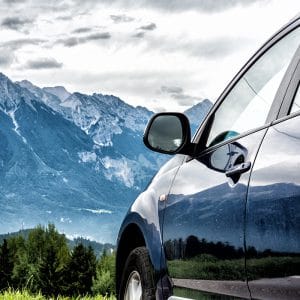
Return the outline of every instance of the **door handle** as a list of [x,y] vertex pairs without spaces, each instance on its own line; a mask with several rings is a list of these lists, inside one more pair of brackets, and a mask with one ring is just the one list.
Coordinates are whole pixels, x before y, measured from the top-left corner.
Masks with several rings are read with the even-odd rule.
[[251,162],[245,162],[240,164],[239,164],[232,167],[232,168],[225,172],[225,173],[227,177],[231,177],[235,175],[239,175],[248,171],[251,167]]

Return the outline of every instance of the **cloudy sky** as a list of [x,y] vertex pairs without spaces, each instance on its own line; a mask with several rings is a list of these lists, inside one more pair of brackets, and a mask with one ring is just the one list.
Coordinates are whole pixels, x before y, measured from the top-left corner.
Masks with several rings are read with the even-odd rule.
[[300,11],[300,2],[296,0],[219,0],[84,0],[0,0],[0,70],[14,81],[26,79],[41,87],[48,86],[63,85],[71,92],[114,94],[132,105],[141,105],[157,111],[168,110],[183,110],[204,98],[215,100],[231,78],[262,43],[272,34]]

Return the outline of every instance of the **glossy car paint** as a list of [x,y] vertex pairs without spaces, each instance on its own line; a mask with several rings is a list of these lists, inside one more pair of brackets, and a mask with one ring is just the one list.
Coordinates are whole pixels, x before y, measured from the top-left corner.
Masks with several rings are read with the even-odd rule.
[[[116,270],[117,270],[117,293],[119,292],[118,287],[120,283],[122,275],[120,271],[123,269],[127,256],[135,247],[135,245],[144,245],[150,250],[149,255],[155,271],[155,282],[157,282],[159,298],[162,298],[163,291],[161,287],[161,279],[166,277],[166,265],[161,263],[165,261],[162,249],[161,228],[161,224],[163,223],[161,211],[164,206],[164,202],[159,200],[168,194],[173,180],[179,167],[183,162],[184,156],[180,155],[177,155],[167,162],[160,170],[152,180],[145,192],[139,195],[129,210],[121,226],[121,227],[118,239]],[[139,230],[144,240],[136,240],[138,232],[135,230]],[[168,290],[164,298],[170,295],[170,290]],[[169,285],[167,278],[163,285]]]
[[[291,88],[290,80],[295,81],[294,75],[295,65],[289,68],[270,111],[266,125],[236,140],[218,146],[192,160],[182,155],[177,155],[168,162],[153,179],[146,191],[139,196],[130,209],[121,227],[118,239],[117,262],[117,290],[119,286],[123,268],[128,254],[134,247],[146,245],[155,271],[155,280],[157,284],[157,299],[167,299],[174,291],[176,295],[197,299],[236,299],[234,297],[266,299],[300,299],[299,238],[300,234],[299,203],[299,144],[299,120],[295,117],[272,124],[276,117],[284,118],[288,112],[286,108],[290,103],[286,96]],[[206,266],[210,271],[211,279],[197,279],[186,284],[190,289],[172,289],[173,283],[179,285],[183,282],[169,281],[176,273],[176,265],[170,266],[179,258],[185,257],[187,261],[196,255],[199,247],[206,247]],[[239,154],[243,155],[246,162],[251,162],[251,170],[242,174],[239,178],[228,178],[224,172],[237,158]],[[271,43],[277,40],[293,27],[299,26],[299,17],[291,25],[283,29],[266,44],[245,66],[240,73],[249,68],[254,60],[269,47]],[[201,219],[209,216],[215,217],[208,225],[208,231],[203,235],[190,223],[193,219],[201,227]],[[226,94],[239,78],[238,74],[217,101],[216,106],[221,103]],[[210,114],[200,128],[194,142],[198,142],[208,124]],[[279,185],[285,188],[279,192],[274,192],[279,198],[272,198],[270,189]],[[218,271],[220,269],[233,268],[237,276],[227,275]],[[220,166],[218,158],[225,154],[229,157],[228,162]],[[226,254],[219,255],[218,260],[213,260],[209,254],[221,253],[218,249],[225,250]],[[222,199],[222,205],[212,202],[214,192]],[[279,207],[285,209],[286,215],[279,215]],[[232,199],[236,199],[237,206],[230,206]],[[198,293],[197,289],[208,292],[208,294]],[[179,200],[184,200],[184,205],[180,208]],[[280,172],[287,167],[280,180]],[[250,182],[249,193],[247,198],[248,181]],[[277,218],[273,216],[272,211],[277,212]],[[248,263],[241,267],[240,261]],[[277,153],[277,164],[273,153]],[[276,169],[280,157],[280,168]],[[270,173],[275,176],[266,179]],[[295,209],[291,209],[291,205],[295,205]],[[268,280],[262,279],[269,275]],[[215,182],[210,182],[211,176]],[[185,251],[188,242],[188,252]],[[272,274],[266,272],[274,270]],[[286,140],[293,139],[292,143]],[[193,170],[190,175],[189,168]],[[284,142],[286,147],[281,147]],[[262,184],[262,173],[264,180]]]
[[[249,298],[250,296],[246,281],[244,243],[244,228],[245,206],[250,172],[228,178],[225,173],[234,166],[244,162],[254,163],[256,153],[267,129],[262,130],[221,146],[197,158],[184,163],[178,171],[166,203],[163,230],[163,242],[170,276],[173,280],[175,287],[184,287],[219,294]],[[223,285],[228,285],[228,289],[224,290]],[[189,297],[189,292],[185,291],[185,296]]]
[[259,299],[271,298],[276,299],[300,299],[300,191],[300,116],[298,115],[270,127],[260,149],[252,172],[247,203],[246,241],[247,253],[247,270],[250,290],[252,297]]

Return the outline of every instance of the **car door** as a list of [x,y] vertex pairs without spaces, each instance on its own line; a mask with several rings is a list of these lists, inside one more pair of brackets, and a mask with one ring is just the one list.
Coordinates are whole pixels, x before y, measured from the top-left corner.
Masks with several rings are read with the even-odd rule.
[[246,268],[250,291],[253,298],[260,299],[300,299],[300,86],[300,49],[299,47],[293,65],[295,72],[290,72],[293,76],[288,88],[278,119],[270,126],[261,146],[251,175],[247,202],[246,221],[246,243],[247,253]]
[[201,127],[195,139],[198,154],[192,158],[188,157],[178,171],[164,205],[163,228],[163,244],[169,276],[173,284],[173,296],[196,299],[214,299],[231,297],[249,298],[250,295],[246,281],[245,266],[245,209],[248,184],[252,167],[258,150],[279,103],[282,99],[281,93],[276,93],[279,86],[283,87],[285,83],[285,74],[298,45],[299,31],[289,28],[284,30],[264,47],[259,52],[246,66],[232,83],[225,91]]

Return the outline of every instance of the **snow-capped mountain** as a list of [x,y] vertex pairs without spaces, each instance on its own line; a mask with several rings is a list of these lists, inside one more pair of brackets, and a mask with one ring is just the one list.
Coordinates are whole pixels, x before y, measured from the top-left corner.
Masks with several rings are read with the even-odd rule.
[[196,129],[198,128],[200,124],[207,114],[212,106],[213,105],[211,101],[207,99],[205,99],[185,111],[185,114],[188,116],[191,126],[192,133],[195,133]]
[[120,223],[130,204],[142,190],[166,158],[147,150],[142,143],[143,130],[152,112],[142,107],[132,107],[116,97],[99,94],[87,95],[76,93],[71,94],[62,87],[40,88],[27,81],[13,82],[0,72],[0,233],[16,231],[22,227],[31,228],[40,223],[54,222],[58,228],[70,236],[84,236],[103,242],[114,242]]
[[54,95],[56,96],[62,101],[66,100],[71,94],[62,86],[58,86],[54,87],[44,87],[43,89],[44,91]]
[[33,85],[27,81],[21,81],[16,84],[27,89],[53,110],[61,114],[66,119],[71,121],[89,135],[93,138],[94,143],[100,146],[110,146],[114,135],[122,134],[124,128],[129,129],[135,132],[140,132],[144,130],[145,125],[152,113],[146,109],[141,107],[133,107],[127,104],[115,96],[110,96],[99,94],[88,95],[77,93],[71,94],[62,87],[46,88],[41,89]]

